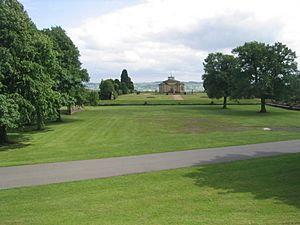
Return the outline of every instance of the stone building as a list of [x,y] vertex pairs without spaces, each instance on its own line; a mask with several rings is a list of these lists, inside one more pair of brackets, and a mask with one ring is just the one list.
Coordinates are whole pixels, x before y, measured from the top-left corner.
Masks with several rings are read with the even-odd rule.
[[184,84],[181,82],[177,80],[172,76],[171,75],[168,79],[159,84],[159,93],[164,93],[179,94],[184,93]]

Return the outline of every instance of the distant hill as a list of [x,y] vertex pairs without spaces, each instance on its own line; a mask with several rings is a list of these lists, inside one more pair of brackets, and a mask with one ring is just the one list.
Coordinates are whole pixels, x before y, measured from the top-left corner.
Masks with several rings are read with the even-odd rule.
[[[134,83],[135,89],[135,90],[143,92],[148,91],[158,91],[158,86],[161,81],[156,81],[154,82],[148,82],[138,83]],[[203,82],[187,81],[189,82],[184,82],[185,86],[185,91],[188,92],[193,92],[191,91],[197,92],[202,91],[204,90],[203,86]],[[98,90],[99,88],[99,83],[86,83],[85,86],[89,89],[94,90]]]

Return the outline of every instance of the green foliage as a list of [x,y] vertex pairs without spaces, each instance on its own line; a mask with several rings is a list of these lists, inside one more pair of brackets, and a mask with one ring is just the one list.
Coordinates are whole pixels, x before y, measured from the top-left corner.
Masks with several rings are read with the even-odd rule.
[[77,48],[72,41],[67,35],[65,31],[60,27],[53,27],[50,29],[44,29],[43,32],[52,40],[54,49],[57,53],[57,59],[59,64],[57,68],[56,73],[53,73],[53,78],[56,82],[56,90],[62,95],[63,99],[63,104],[68,106],[77,104],[81,106],[83,101],[84,89],[83,82],[88,82],[89,78],[87,70],[81,68],[81,63],[79,59],[80,54]]
[[231,55],[226,55],[222,53],[210,53],[205,60],[204,65],[204,69],[205,73],[203,76],[203,85],[206,92],[209,98],[218,98],[224,97],[223,108],[227,108],[227,97],[230,97],[232,95],[233,87],[233,77],[237,72],[237,60]]
[[117,79],[116,79],[112,82],[114,82],[114,87],[118,94],[119,95],[123,94],[122,90],[121,89],[121,82]]
[[19,119],[20,115],[18,111],[18,106],[14,100],[13,101],[13,96],[8,96],[1,94],[0,95],[0,144],[5,143],[8,141],[7,136],[7,128],[10,128],[17,127],[17,123]]
[[124,94],[128,94],[128,88],[126,84],[127,83],[121,82],[120,87],[121,93]]
[[[134,89],[134,87],[133,83],[128,75],[127,70],[124,69],[122,72],[121,77],[121,81],[118,79],[113,80],[111,79],[105,80],[109,83],[102,84],[99,85],[100,91],[100,99],[103,100],[110,100],[115,99],[119,96],[117,95],[122,95],[130,93],[133,93]],[[113,88],[111,87],[112,85],[113,87]],[[103,91],[100,90],[102,89]]]
[[18,106],[15,101],[14,102],[13,96],[8,96],[1,94],[0,95],[0,126],[4,126],[7,128],[12,128],[17,127],[17,123],[20,117],[19,111],[18,110]]
[[126,69],[124,69],[121,74],[121,85],[120,87],[123,93],[124,94],[133,93],[134,89],[134,85],[132,81],[131,82],[131,78],[128,75],[128,73]]
[[232,50],[233,53],[237,55],[237,59],[230,55],[225,55],[221,53],[212,53],[205,59],[204,66],[205,73],[203,76],[205,90],[210,98],[217,98],[224,97],[224,107],[226,107],[227,96],[234,98],[251,98],[255,97],[261,99],[261,108],[260,112],[266,112],[266,99],[282,100],[291,99],[297,100],[299,94],[298,87],[299,73],[297,69],[296,57],[296,53],[283,44],[279,42],[272,45],[256,42],[249,42]]
[[297,75],[296,53],[281,43],[276,43],[273,45],[255,42],[250,42],[234,49],[233,52],[238,55],[240,70],[239,76],[237,76],[235,80],[240,94],[247,96],[254,96],[261,99],[261,112],[266,112],[265,105],[265,99],[271,99],[282,98],[285,92],[284,91],[288,86],[292,77]]
[[299,104],[300,102],[300,74],[298,74],[298,75],[290,77],[288,82],[286,84],[287,86],[288,87],[283,90],[282,97],[278,100],[282,100],[289,103],[294,104]]
[[92,106],[96,106],[98,104],[99,96],[98,92],[93,90],[91,90],[90,92],[89,90],[88,97],[88,104]]
[[117,97],[117,93],[115,89],[114,82],[112,79],[108,79],[106,80],[102,80],[99,86],[100,92],[99,91],[100,99],[103,100],[109,100],[116,99]]
[[82,90],[84,89],[82,81],[88,81],[88,75],[87,71],[81,68],[81,64],[79,60],[79,51],[62,28],[56,27],[49,30],[39,31],[24,10],[23,6],[17,0],[0,0],[0,7],[0,85],[1,93],[15,96],[15,102],[18,106],[19,113],[21,118],[18,120],[20,124],[27,123],[36,123],[39,130],[43,127],[45,120],[56,118],[59,114],[59,110],[62,103],[69,105],[82,102]]
[[[23,111],[21,121],[36,122],[39,129],[42,128],[45,119],[55,116],[55,106],[60,100],[60,95],[53,90],[54,84],[50,74],[52,74],[57,64],[51,41],[37,29],[30,19],[20,3],[14,0],[0,1],[0,15],[1,13],[0,24],[1,28],[0,33],[0,51],[1,59],[0,61],[1,73],[0,77],[4,93],[11,94],[18,94],[19,103],[25,103],[18,108]],[[24,97],[24,100],[19,99]]]

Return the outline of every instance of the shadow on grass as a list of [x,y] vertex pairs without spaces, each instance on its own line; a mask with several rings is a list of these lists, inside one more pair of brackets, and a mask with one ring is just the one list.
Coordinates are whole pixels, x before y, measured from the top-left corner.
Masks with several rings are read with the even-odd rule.
[[28,135],[26,135],[18,133],[12,133],[10,134],[9,135],[9,142],[6,144],[0,145],[0,152],[2,152],[7,151],[20,149],[26,147],[30,145],[31,144],[27,143],[30,139]]
[[259,112],[260,108],[251,107],[251,109],[247,108],[244,108],[248,106],[239,105],[237,109],[236,105],[234,109],[230,106],[229,105],[227,109],[222,109],[222,106],[210,105],[206,106],[185,106],[180,109],[176,109],[178,110],[199,111],[203,112],[208,115],[216,115],[229,116],[250,117],[259,117],[257,116],[264,117],[270,116],[275,117],[284,116],[290,114],[290,112],[286,110],[276,111],[268,109],[267,108],[267,113],[261,113]]
[[1,152],[20,149],[29,146],[30,144],[29,142],[31,138],[31,135],[42,133],[52,132],[54,131],[53,126],[66,124],[78,121],[80,121],[79,119],[71,118],[64,118],[63,120],[58,122],[56,121],[51,121],[47,122],[45,128],[41,130],[37,130],[35,124],[26,125],[17,129],[15,129],[10,132],[9,133],[8,137],[9,141],[7,144],[1,145],[0,146],[0,152]]
[[16,142],[11,142],[9,143],[4,145],[0,145],[0,152],[2,152],[14,150],[20,149],[26,147],[30,145],[30,144],[21,143],[20,141],[20,143]]
[[[47,121],[44,128],[40,130],[37,130],[37,128],[36,124],[28,124],[24,126],[14,130],[12,131],[15,132],[30,134],[41,133],[52,131],[55,129],[51,128],[54,126],[58,126],[67,124],[75,122],[81,121],[80,119],[76,118],[71,118],[67,117],[69,118],[63,118],[63,120],[61,121]],[[51,127],[49,127],[50,125]]]
[[[205,166],[200,168],[195,172],[184,175],[195,180],[195,185],[202,187],[210,187],[219,190],[219,194],[223,195],[235,193],[249,193],[253,194],[254,198],[261,200],[273,199],[279,204],[283,203],[300,208],[300,154],[291,154],[289,155],[269,158],[265,158],[214,165]],[[247,159],[250,157],[236,154],[231,154],[224,157],[218,157],[208,163],[212,163],[225,162],[234,159]],[[267,154],[258,152],[254,157],[266,156],[274,153],[269,153]]]

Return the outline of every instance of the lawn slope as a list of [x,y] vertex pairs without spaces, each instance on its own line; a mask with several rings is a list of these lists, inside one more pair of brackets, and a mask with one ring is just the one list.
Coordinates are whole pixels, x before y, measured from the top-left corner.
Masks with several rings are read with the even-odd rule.
[[76,182],[7,190],[0,190],[0,224],[6,225],[13,224],[33,225],[38,224],[103,224],[107,225],[118,224],[126,225],[167,224],[173,225],[206,224],[220,225],[227,224],[268,224],[272,225],[281,224],[300,224],[300,154],[292,154],[284,156],[258,159],[206,166],[188,168],[111,178]]
[[[10,133],[10,138],[15,139],[19,144],[0,147],[0,166],[5,166],[74,160],[134,155],[192,149],[229,146],[274,141],[300,139],[300,112],[268,107],[270,113],[264,114],[257,113],[259,106],[232,106],[227,110],[223,110],[218,106],[174,106],[122,106],[88,107],[85,111],[69,116],[63,116],[64,123],[50,123],[43,132],[31,131]],[[274,131],[262,131],[263,127],[271,127]]]

